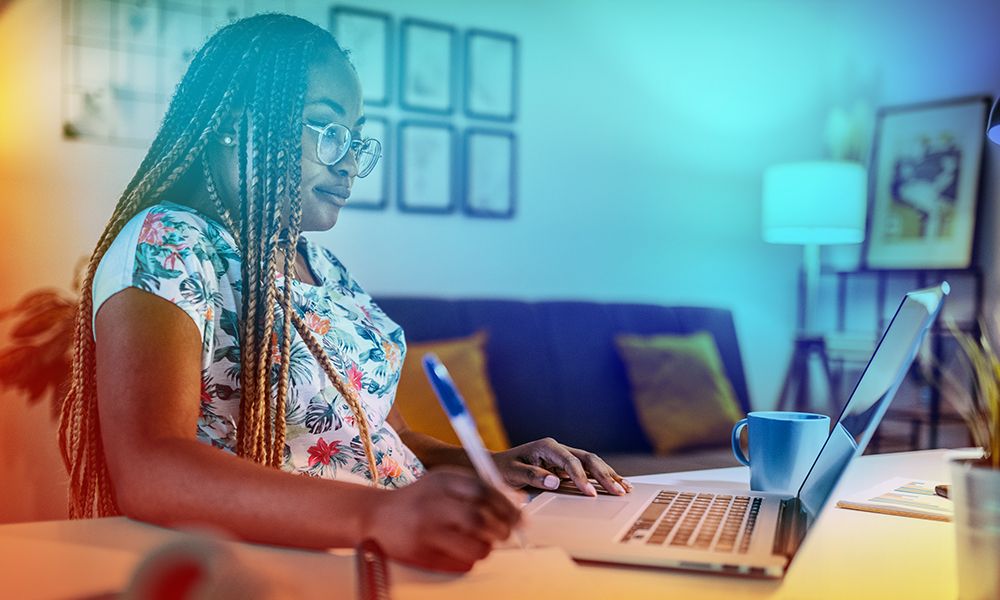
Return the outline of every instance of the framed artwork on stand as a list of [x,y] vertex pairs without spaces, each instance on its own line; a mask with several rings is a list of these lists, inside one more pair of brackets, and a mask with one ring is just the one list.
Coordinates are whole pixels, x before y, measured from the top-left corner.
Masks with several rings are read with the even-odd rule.
[[516,118],[518,83],[518,47],[517,38],[508,34],[473,29],[465,33],[465,68],[464,107],[466,115],[470,117],[510,122]]
[[967,269],[971,264],[980,174],[986,125],[990,108],[990,98],[977,96],[946,101],[881,109],[878,114],[874,149],[869,178],[869,203],[868,228],[864,248],[864,267],[873,270],[937,269]]
[[382,210],[388,206],[389,198],[389,182],[392,169],[392,141],[389,123],[385,118],[370,116],[366,119],[363,131],[363,137],[377,139],[381,145],[381,157],[372,172],[363,178],[355,178],[347,208],[355,208],[373,210]]
[[413,19],[406,19],[401,22],[400,43],[400,105],[405,109],[447,115],[454,111],[455,84],[456,70],[454,66],[456,29],[452,26]]
[[330,28],[341,47],[349,51],[351,59],[364,86],[364,102],[366,106],[388,106],[391,97],[390,84],[391,30],[392,19],[389,14],[341,6],[336,6],[330,9]]
[[452,213],[456,206],[456,186],[454,182],[455,165],[455,131],[452,125],[446,123],[412,121],[399,123],[398,134],[397,205],[402,212]]
[[464,136],[465,177],[464,212],[470,216],[498,218],[512,218],[515,212],[516,200],[516,166],[517,162],[516,137],[512,132],[486,129],[467,129]]

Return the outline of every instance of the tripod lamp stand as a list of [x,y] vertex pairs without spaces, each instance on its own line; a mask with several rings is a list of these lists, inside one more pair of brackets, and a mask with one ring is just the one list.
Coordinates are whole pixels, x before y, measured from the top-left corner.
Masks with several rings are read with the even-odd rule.
[[820,245],[861,243],[864,239],[867,204],[867,181],[865,169],[861,164],[850,161],[816,161],[774,165],[765,170],[763,181],[762,222],[762,238],[769,243],[804,245],[805,298],[803,324],[797,333],[792,359],[781,392],[777,408],[784,409],[791,400],[793,410],[805,411],[810,409],[810,365],[815,359],[820,362],[826,377],[824,392],[829,396],[832,390],[830,369],[824,339],[814,324],[820,273]]

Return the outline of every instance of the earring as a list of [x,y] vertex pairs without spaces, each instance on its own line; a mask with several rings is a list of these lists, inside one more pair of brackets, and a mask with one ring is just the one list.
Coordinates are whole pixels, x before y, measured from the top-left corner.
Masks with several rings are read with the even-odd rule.
[[227,146],[232,146],[236,143],[233,135],[226,133],[219,132],[217,127],[212,130],[217,136],[221,136],[220,141],[222,145]]

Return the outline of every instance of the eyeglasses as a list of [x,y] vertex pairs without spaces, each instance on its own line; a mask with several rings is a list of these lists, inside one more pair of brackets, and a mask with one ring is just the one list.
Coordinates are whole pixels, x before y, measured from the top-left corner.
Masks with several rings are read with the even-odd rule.
[[357,177],[362,178],[370,174],[381,156],[381,145],[379,141],[373,138],[361,139],[353,139],[352,133],[346,126],[336,123],[331,123],[322,128],[308,123],[303,123],[303,126],[318,133],[316,152],[317,157],[321,163],[332,166],[341,161],[350,149],[353,153],[358,165]]

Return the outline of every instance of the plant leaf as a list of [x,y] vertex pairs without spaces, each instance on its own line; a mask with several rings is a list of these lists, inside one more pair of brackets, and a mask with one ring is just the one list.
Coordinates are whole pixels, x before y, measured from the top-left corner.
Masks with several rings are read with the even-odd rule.
[[966,364],[971,367],[972,388],[964,407],[959,407],[959,411],[967,423],[975,441],[984,449],[989,456],[994,468],[1000,468],[1000,361],[995,352],[987,334],[988,330],[984,323],[980,323],[981,334],[978,341],[957,327],[953,319],[947,319],[947,325],[962,349]]
[[35,367],[37,362],[36,349],[30,346],[17,346],[0,352],[0,383],[8,385],[19,385],[26,373],[31,373]]
[[62,303],[46,306],[27,315],[11,332],[11,336],[16,339],[30,337],[44,333],[54,328],[64,326],[67,321],[72,322],[75,315],[74,306]]
[[74,304],[64,298],[62,294],[57,290],[49,288],[44,288],[29,293],[18,301],[15,305],[0,311],[0,320],[19,314],[31,312],[37,310],[43,306],[64,304]]

